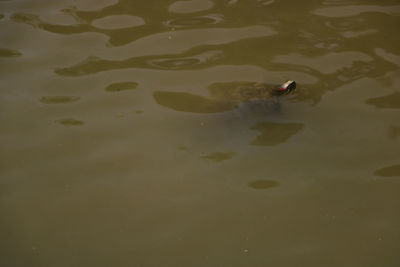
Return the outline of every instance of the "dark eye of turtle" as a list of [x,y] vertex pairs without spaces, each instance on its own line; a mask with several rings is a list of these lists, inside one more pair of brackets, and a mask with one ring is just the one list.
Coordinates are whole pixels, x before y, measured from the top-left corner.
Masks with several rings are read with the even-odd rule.
[[289,86],[290,91],[292,91],[296,89],[296,83],[293,81]]

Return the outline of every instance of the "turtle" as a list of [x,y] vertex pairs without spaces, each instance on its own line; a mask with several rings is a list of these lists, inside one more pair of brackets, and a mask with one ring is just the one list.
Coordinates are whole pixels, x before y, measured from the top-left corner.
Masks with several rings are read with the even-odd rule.
[[289,80],[278,86],[273,86],[266,84],[262,84],[254,82],[243,82],[217,83],[211,84],[208,89],[210,96],[209,98],[189,93],[183,92],[154,91],[153,95],[156,102],[161,105],[175,110],[180,111],[199,113],[212,113],[223,112],[236,109],[237,108],[245,103],[249,104],[262,102],[265,103],[273,103],[277,104],[280,97],[291,93],[296,90],[296,82],[292,80]]

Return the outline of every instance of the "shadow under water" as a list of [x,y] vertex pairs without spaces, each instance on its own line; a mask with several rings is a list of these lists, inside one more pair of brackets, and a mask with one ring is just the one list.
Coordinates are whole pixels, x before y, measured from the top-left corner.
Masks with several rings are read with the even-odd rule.
[[232,158],[236,155],[236,153],[232,151],[226,151],[222,152],[217,152],[210,154],[202,156],[200,157],[208,161],[219,162],[220,162],[231,159]]
[[395,93],[385,96],[373,98],[366,100],[366,103],[370,105],[374,105],[377,108],[385,108],[400,109],[400,92],[395,92]]
[[137,88],[138,84],[139,83],[128,81],[127,82],[123,82],[113,83],[109,85],[105,88],[106,91],[111,92],[116,92],[128,90],[133,90]]
[[[214,121],[215,127],[223,129],[230,129],[237,127],[237,132],[252,131],[257,131],[261,133],[248,143],[253,146],[275,146],[286,142],[293,136],[299,133],[304,127],[304,123],[294,123],[288,122],[282,123],[278,121],[273,122],[265,120],[270,116],[274,117],[279,120],[279,116],[282,115],[280,99],[291,96],[280,96],[274,95],[273,84],[263,84],[252,82],[236,81],[238,82],[214,83],[208,86],[208,97],[185,92],[154,91],[153,96],[158,104],[171,110],[201,114],[226,113],[219,117],[210,117],[209,121]],[[218,162],[232,158],[235,154],[220,152],[201,157],[207,160],[212,160]],[[231,132],[230,138],[234,138],[232,130],[220,130]]]
[[42,98],[41,96],[40,102],[44,103],[45,104],[61,104],[73,102],[79,101],[82,98],[78,96],[43,96]]
[[392,176],[400,177],[400,164],[396,164],[398,165],[394,165],[382,168],[375,171],[374,174],[379,176],[388,177],[394,177]]
[[277,187],[281,184],[277,181],[273,180],[257,180],[249,183],[248,186],[254,189],[259,189],[257,190],[263,189],[267,189]]
[[0,57],[5,57],[3,58],[12,57],[18,57],[22,55],[19,51],[11,49],[1,48],[0,49]]
[[56,123],[66,126],[83,126],[85,122],[71,118],[62,118],[64,119],[59,119],[55,121]]
[[304,125],[300,123],[284,123],[266,122],[262,122],[257,124],[250,128],[251,130],[255,130],[260,132],[261,134],[257,136],[255,140],[251,141],[250,144],[256,146],[274,146],[285,142],[291,137],[301,131],[304,127]]

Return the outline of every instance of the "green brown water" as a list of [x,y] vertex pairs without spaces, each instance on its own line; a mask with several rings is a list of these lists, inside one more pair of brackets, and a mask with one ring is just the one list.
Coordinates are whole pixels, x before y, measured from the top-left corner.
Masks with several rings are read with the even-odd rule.
[[[0,0],[0,135],[1,139],[0,182],[0,266],[278,266],[357,266],[400,267],[400,40],[398,32],[400,11],[400,1],[314,0],[307,1],[273,0],[191,0],[187,1],[153,0],[104,0],[98,1]],[[297,92],[281,100],[280,109],[258,103],[241,104],[225,101],[227,94],[232,97],[231,85],[255,83],[278,84],[288,79],[297,80]]]

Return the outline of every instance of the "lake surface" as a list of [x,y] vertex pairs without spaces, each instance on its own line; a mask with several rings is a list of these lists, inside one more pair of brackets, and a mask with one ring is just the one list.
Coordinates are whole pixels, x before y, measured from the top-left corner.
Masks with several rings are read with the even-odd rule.
[[[75,0],[71,1],[29,0],[0,0],[0,167],[0,266],[70,266],[347,266],[400,267],[400,108],[400,4],[398,0],[315,0],[305,1],[283,0],[191,0],[187,1],[155,0]],[[258,102],[238,104],[227,101],[235,87],[247,84],[279,84],[290,79],[297,81],[296,93],[281,98],[278,108]]]

